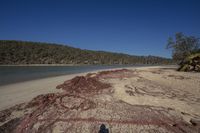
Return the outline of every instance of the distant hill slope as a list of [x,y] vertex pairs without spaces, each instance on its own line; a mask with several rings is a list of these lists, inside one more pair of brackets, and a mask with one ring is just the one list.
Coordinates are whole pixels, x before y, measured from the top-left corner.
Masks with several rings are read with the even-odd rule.
[[168,64],[172,62],[170,59],[163,58],[154,56],[136,56],[125,54],[108,52],[100,51],[84,50],[64,45],[52,44],[36,42],[19,41],[9,40],[0,40],[0,64]]

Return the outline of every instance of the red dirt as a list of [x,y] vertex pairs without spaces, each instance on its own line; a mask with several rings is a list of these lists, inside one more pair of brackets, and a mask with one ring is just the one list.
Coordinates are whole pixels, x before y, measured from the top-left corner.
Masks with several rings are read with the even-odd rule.
[[97,94],[98,92],[108,88],[111,87],[109,84],[103,83],[99,81],[95,78],[90,77],[86,76],[85,77],[83,76],[78,76],[70,80],[66,81],[62,84],[57,86],[56,88],[58,89],[62,89],[66,91],[67,93],[74,94],[79,94],[77,95],[84,94]]
[[134,71],[126,69],[118,69],[120,70],[116,70],[104,71],[100,72],[95,76],[100,79],[104,79],[119,78],[120,79],[125,78],[129,78],[133,76],[135,76]]

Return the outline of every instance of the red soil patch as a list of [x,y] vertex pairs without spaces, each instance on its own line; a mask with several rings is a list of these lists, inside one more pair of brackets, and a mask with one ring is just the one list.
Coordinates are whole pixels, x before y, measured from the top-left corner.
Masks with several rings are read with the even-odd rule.
[[95,76],[98,78],[103,79],[118,78],[120,79],[125,78],[129,78],[135,76],[134,71],[126,69],[118,69],[120,70],[116,70],[104,71],[100,72]]
[[28,108],[36,106],[39,106],[49,102],[53,100],[56,100],[54,99],[58,96],[57,95],[53,93],[49,93],[51,94],[40,95],[34,98],[28,103],[26,107]]
[[56,88],[58,89],[62,89],[66,91],[67,93],[74,94],[96,94],[98,92],[103,90],[104,89],[111,87],[109,84],[105,83],[103,83],[98,80],[94,77],[82,76],[78,76],[70,80],[66,81],[62,84],[57,86]]

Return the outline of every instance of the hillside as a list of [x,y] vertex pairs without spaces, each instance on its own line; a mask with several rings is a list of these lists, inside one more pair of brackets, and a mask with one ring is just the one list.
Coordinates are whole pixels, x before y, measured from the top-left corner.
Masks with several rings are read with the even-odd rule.
[[64,45],[35,42],[20,41],[8,40],[0,40],[0,64],[54,64],[109,64],[162,64],[170,64],[172,61],[169,59],[153,56],[137,56],[119,53],[116,53],[100,51],[84,50]]

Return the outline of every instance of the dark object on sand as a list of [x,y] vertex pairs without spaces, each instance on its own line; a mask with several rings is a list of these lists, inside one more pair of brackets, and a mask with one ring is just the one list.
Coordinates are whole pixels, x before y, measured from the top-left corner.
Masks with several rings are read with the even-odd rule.
[[99,133],[109,133],[109,131],[103,123],[100,127]]

